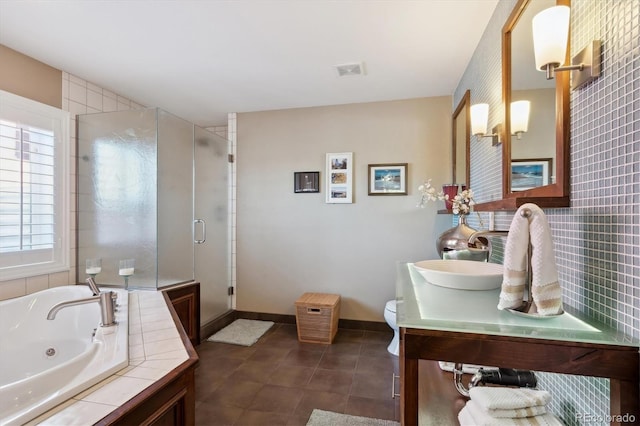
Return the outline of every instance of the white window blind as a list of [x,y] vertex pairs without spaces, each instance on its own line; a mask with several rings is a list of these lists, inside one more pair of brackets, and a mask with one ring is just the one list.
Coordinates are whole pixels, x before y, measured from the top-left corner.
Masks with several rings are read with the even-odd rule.
[[0,92],[0,280],[57,272],[69,268],[68,222],[69,218],[69,167],[69,142],[68,138],[69,116],[67,112],[5,92]]

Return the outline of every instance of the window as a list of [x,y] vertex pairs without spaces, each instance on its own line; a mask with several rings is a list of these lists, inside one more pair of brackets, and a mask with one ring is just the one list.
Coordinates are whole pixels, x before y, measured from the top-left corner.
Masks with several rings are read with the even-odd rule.
[[69,114],[62,110],[5,92],[0,90],[0,279],[5,280],[69,270]]

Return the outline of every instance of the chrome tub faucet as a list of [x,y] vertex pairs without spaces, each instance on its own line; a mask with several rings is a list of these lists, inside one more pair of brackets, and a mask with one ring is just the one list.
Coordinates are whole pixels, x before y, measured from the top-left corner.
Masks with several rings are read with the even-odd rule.
[[115,316],[115,307],[114,298],[115,294],[111,291],[106,292],[101,292],[97,295],[86,298],[61,302],[53,306],[47,314],[47,320],[53,320],[59,311],[68,307],[96,302],[100,305],[101,311],[101,327],[110,327],[116,325]]

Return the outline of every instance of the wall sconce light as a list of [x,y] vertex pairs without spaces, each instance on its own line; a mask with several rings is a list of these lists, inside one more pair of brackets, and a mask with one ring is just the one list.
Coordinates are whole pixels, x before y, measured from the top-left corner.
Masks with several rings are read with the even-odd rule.
[[517,101],[511,103],[510,115],[511,131],[516,137],[517,139],[521,139],[523,133],[527,132],[528,128],[529,119],[530,111],[530,101],[523,100]]
[[501,125],[499,124],[492,129],[493,134],[486,134],[487,130],[489,110],[489,105],[485,103],[475,104],[470,107],[471,129],[472,134],[480,138],[491,137],[493,146],[497,145],[502,142],[501,137]]
[[565,60],[569,34],[570,10],[569,6],[555,6],[537,13],[532,20],[533,38],[536,68],[541,71],[546,71],[546,79],[553,79],[555,72],[571,70],[574,89],[579,87],[599,77],[601,72],[601,42],[597,40],[592,41],[589,45],[572,58],[572,65],[561,66]]

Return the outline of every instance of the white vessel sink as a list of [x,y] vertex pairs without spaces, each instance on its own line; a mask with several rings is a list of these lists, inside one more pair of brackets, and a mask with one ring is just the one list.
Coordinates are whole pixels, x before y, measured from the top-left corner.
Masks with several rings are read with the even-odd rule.
[[414,263],[414,267],[424,278],[429,283],[448,288],[466,290],[491,290],[501,287],[503,276],[503,265],[483,262],[464,260],[446,260],[438,259],[436,260],[427,260]]

